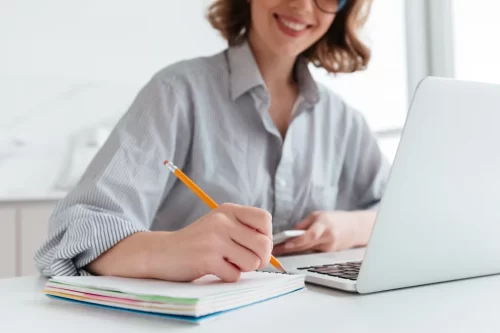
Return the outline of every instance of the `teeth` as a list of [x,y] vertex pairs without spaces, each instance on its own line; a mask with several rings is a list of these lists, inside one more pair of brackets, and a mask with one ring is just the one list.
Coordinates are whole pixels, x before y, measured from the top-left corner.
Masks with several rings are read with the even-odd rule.
[[295,31],[301,31],[305,29],[306,29],[307,25],[294,22],[286,20],[280,17],[281,22],[287,27]]

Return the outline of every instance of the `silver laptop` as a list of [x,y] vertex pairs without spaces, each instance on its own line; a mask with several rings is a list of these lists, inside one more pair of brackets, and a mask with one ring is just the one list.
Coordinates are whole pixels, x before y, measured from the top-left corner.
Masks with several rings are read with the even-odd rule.
[[279,258],[290,272],[305,273],[307,282],[358,293],[368,293],[468,278],[500,273],[500,85],[428,77],[420,83],[413,98],[391,172],[387,188],[381,203],[369,244],[366,248],[337,253],[328,253]]

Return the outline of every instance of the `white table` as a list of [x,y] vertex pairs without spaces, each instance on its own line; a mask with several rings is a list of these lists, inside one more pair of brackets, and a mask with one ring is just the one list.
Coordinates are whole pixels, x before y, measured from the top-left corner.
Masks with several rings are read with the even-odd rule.
[[150,316],[96,308],[53,300],[43,295],[41,291],[46,279],[37,277],[26,277],[0,280],[0,332],[5,333],[30,332],[43,333],[60,333],[139,332],[143,333],[154,332],[242,332],[260,333],[277,331],[281,325],[282,332],[335,332],[341,333],[352,332],[386,333],[419,332],[500,332],[500,276],[494,276],[367,295],[356,295],[308,285],[308,290],[241,309],[199,326]]

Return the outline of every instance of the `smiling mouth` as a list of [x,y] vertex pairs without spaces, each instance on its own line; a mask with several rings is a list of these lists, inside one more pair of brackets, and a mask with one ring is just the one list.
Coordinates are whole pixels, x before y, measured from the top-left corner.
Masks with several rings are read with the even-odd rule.
[[311,27],[311,25],[303,23],[298,22],[294,20],[291,20],[277,14],[274,14],[274,18],[278,21],[278,23],[291,31],[291,32],[300,33],[306,30]]

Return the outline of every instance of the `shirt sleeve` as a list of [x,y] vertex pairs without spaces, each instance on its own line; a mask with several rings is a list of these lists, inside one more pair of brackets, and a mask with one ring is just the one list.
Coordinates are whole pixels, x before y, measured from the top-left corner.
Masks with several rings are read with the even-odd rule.
[[[63,199],[57,205],[49,221],[48,238],[36,253],[34,258],[38,269],[44,276],[65,275],[88,275],[84,267],[121,240],[136,232],[149,231],[157,209],[173,184],[175,177],[162,165],[165,159],[174,160],[179,167],[184,163],[190,142],[191,133],[189,116],[179,101],[183,99],[175,89],[177,85],[155,76],[141,89],[129,109],[118,122],[106,142],[91,162],[75,188]],[[179,140],[181,133],[183,140]]]
[[337,206],[339,210],[373,210],[377,209],[386,187],[390,171],[391,165],[381,150],[374,135],[362,114],[355,110],[350,110],[352,115],[348,134],[346,151],[340,179],[338,201]]

